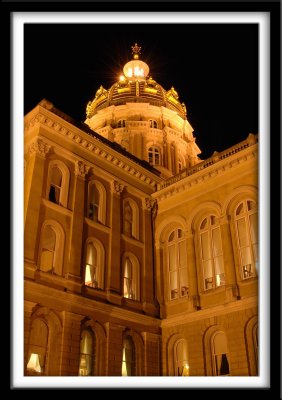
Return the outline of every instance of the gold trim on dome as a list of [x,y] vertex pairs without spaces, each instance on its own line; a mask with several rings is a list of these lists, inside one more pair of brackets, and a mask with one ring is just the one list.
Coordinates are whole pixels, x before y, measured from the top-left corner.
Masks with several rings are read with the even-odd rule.
[[150,93],[155,94],[159,91],[158,90],[153,88],[147,87],[145,87],[144,91]]

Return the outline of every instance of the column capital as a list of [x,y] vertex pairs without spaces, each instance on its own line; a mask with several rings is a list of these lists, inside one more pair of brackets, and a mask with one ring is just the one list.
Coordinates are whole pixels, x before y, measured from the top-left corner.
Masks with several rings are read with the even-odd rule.
[[111,182],[111,193],[120,196],[123,191],[125,186],[119,182],[115,180]]
[[150,198],[143,198],[142,201],[142,206],[143,210],[151,211],[155,207],[156,201],[157,203],[156,199]]
[[75,175],[84,178],[87,174],[90,168],[91,167],[81,161],[75,161]]
[[51,147],[51,146],[46,143],[45,141],[38,137],[29,145],[28,151],[29,155],[31,155],[35,154],[45,158]]

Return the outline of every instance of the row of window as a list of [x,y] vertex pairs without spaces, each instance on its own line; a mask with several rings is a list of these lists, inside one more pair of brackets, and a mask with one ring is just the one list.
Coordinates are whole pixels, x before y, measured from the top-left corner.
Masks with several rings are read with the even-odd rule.
[[[52,161],[50,163],[47,187],[47,196],[48,200],[63,207],[67,207],[69,182],[70,176],[68,168],[60,161]],[[89,183],[88,198],[88,216],[103,223],[105,219],[105,211],[104,211],[106,203],[106,191],[103,184],[96,180]],[[153,165],[160,166],[162,163],[161,151],[159,147],[155,146],[151,146],[148,150],[148,161]],[[185,167],[185,160],[179,157],[178,165],[180,170]],[[99,204],[105,205],[99,210]]]
[[[202,281],[201,286],[204,291],[225,285],[225,265],[222,246],[221,230],[218,218],[214,215],[210,215],[202,220],[197,237],[198,246],[196,246],[196,252],[201,268],[199,277]],[[237,207],[235,211],[234,223],[235,227],[235,239],[234,248],[238,256],[239,274],[242,281],[257,276],[258,258],[258,236],[257,207],[255,202],[250,200],[243,200]],[[165,259],[167,263],[169,290],[169,296],[171,300],[186,296],[189,290],[188,285],[187,257],[186,242],[183,230],[176,227],[168,236],[164,247]]]
[[[126,120],[122,119],[121,119],[117,121],[117,128],[122,128],[126,126]],[[158,124],[156,120],[151,119],[149,120],[150,128],[158,129],[156,128],[158,128]]]
[[[204,291],[217,288],[225,285],[225,266],[222,245],[221,231],[218,219],[214,214],[203,219],[200,225],[198,237],[199,247],[197,252],[201,269],[198,277],[202,282],[201,286]],[[249,200],[245,200],[236,207],[234,220],[239,260],[239,267],[240,279],[245,280],[255,277],[257,272],[258,254],[257,209],[255,203]],[[169,299],[172,300],[187,296],[189,292],[188,271],[188,256],[186,246],[186,240],[183,229],[174,228],[168,235],[164,248],[169,292]],[[63,230],[55,221],[44,224],[42,233],[39,265],[42,271],[62,275],[62,259],[59,255],[63,248]],[[103,244],[95,238],[87,241],[83,276],[85,285],[97,289],[104,289],[105,251]],[[123,260],[122,268],[123,296],[135,300],[140,300],[140,269],[138,259],[130,252]],[[133,216],[132,210],[128,202],[128,209],[125,213],[124,225],[126,233],[137,236],[136,225],[132,224]]]
[[[27,370],[32,373],[44,374],[47,354],[49,329],[45,321],[38,318],[33,321],[29,344],[29,354],[27,366]],[[226,376],[231,374],[229,354],[226,335],[223,331],[217,330],[211,335],[208,344],[211,350],[211,375],[216,376]],[[78,376],[88,376],[95,375],[96,355],[96,336],[94,331],[89,327],[81,330],[79,366]],[[172,346],[172,351],[168,351],[168,355],[173,359],[168,361],[174,365],[170,369],[170,374],[177,376],[189,376],[189,362],[187,341],[182,337],[178,338],[179,335],[175,335],[177,339],[171,338],[170,342],[173,341]],[[121,376],[136,376],[136,350],[134,341],[130,335],[123,336],[123,342],[121,366]],[[256,322],[251,327],[249,342],[246,343],[248,355],[252,351],[254,355],[256,367],[254,373],[257,374],[258,358],[258,326]]]

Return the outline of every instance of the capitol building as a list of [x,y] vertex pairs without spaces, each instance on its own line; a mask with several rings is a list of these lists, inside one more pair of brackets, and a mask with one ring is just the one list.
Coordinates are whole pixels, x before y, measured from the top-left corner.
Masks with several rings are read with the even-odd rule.
[[258,359],[258,136],[250,133],[245,140],[202,160],[189,119],[189,111],[174,87],[164,88],[150,75],[149,66],[142,60],[141,49],[136,43],[132,48],[132,59],[125,64],[118,81],[109,88],[99,87],[93,99],[88,102],[84,123],[79,123],[61,111],[48,100],[44,99],[24,117],[24,376],[170,376],[259,376]]

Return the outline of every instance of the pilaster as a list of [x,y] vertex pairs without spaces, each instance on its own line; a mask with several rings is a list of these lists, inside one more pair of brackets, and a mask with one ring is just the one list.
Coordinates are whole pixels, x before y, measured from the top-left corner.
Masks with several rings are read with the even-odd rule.
[[50,150],[50,146],[39,137],[37,137],[31,144],[28,149],[29,157],[26,169],[24,184],[24,228],[25,232],[24,241],[24,255],[25,259],[32,263],[36,264],[37,260],[38,234],[39,232],[38,227],[39,223],[41,202],[44,178],[44,173],[46,156]]
[[82,255],[84,246],[82,242],[83,238],[83,233],[85,198],[85,179],[90,167],[81,161],[76,161],[75,164],[74,192],[73,205],[73,211],[71,223],[70,236],[70,244],[69,261],[67,264],[67,270],[66,277],[69,281],[66,284],[69,290],[80,292],[81,288],[80,281],[81,283],[81,265],[83,254]]
[[111,218],[111,230],[109,258],[109,264],[107,282],[107,290],[108,300],[114,303],[121,304],[120,289],[121,270],[120,259],[120,248],[121,226],[121,195],[125,186],[119,182],[115,180],[111,182],[111,200],[112,204],[111,207],[112,211]]

